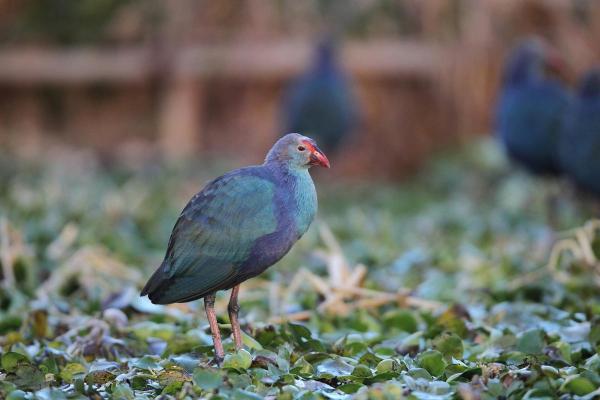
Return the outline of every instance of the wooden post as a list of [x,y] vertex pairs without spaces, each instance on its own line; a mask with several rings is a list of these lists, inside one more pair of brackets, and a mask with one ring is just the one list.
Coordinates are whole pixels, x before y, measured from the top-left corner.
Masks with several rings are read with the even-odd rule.
[[199,82],[190,78],[175,77],[167,81],[165,89],[160,100],[159,121],[159,144],[164,156],[168,159],[175,160],[194,157],[200,149],[201,109],[202,105],[201,87]]

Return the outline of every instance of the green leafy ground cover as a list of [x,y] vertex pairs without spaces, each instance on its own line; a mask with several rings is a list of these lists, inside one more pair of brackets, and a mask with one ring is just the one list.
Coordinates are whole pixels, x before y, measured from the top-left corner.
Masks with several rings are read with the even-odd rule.
[[[240,297],[247,350],[235,354],[230,338],[224,342],[229,353],[221,369],[210,365],[212,344],[201,305],[155,307],[136,294],[161,259],[172,224],[184,203],[207,179],[225,168],[116,168],[109,174],[85,154],[52,154],[33,162],[0,156],[0,261],[3,267],[0,291],[0,398],[19,399],[112,398],[116,399],[153,398],[314,399],[399,399],[508,399],[593,398],[600,395],[600,289],[592,265],[567,254],[560,258],[559,274],[545,267],[558,232],[583,225],[591,216],[591,208],[564,184],[531,177],[508,166],[492,143],[480,143],[436,162],[417,178],[399,185],[351,185],[320,180],[320,219],[289,256],[260,279],[248,282]],[[345,298],[346,311],[314,311],[325,299],[308,284],[291,293],[289,286],[301,266],[329,281],[332,256],[345,257],[351,267],[363,263],[368,271],[360,290],[389,294],[408,289],[414,298],[440,305],[433,309],[410,307],[402,300],[352,308],[360,298]],[[328,248],[319,234],[318,223],[330,227],[341,249]],[[223,333],[229,333],[225,309],[226,293],[218,301]],[[289,322],[268,322],[308,310],[307,318]],[[591,251],[598,255],[598,242],[591,240]]]

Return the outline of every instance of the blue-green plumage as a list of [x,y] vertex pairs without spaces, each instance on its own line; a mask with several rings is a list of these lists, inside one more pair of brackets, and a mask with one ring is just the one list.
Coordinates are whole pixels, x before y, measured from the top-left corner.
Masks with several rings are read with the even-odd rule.
[[576,97],[566,112],[560,141],[559,152],[561,164],[565,172],[579,187],[600,197],[600,67],[586,74],[581,83]]
[[314,185],[307,168],[324,158],[312,140],[297,134],[289,134],[280,139],[269,153],[264,164],[235,170],[212,181],[200,192],[193,197],[182,212],[172,232],[167,251],[163,262],[142,291],[142,295],[147,294],[152,302],[160,304],[191,301],[203,297],[216,291],[228,289],[260,273],[283,257],[307,230],[317,211],[317,199]]

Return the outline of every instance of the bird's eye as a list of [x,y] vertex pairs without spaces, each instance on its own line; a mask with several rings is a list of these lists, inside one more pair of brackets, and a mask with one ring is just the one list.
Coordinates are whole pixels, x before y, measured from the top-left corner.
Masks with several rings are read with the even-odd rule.
[[305,151],[305,147],[303,146],[298,146],[297,150],[301,152]]

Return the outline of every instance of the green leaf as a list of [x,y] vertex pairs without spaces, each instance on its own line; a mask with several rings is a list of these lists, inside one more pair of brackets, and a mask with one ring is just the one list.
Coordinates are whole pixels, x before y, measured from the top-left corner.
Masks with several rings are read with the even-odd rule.
[[86,375],[84,380],[86,384],[97,385],[101,385],[105,384],[114,380],[116,376],[110,372],[105,370],[96,370],[90,372]]
[[249,391],[240,389],[239,388],[234,390],[233,390],[231,398],[234,400],[263,400],[263,397]]
[[310,331],[307,327],[298,324],[288,323],[287,325],[297,341],[301,342],[305,340],[311,339],[312,335]]
[[314,372],[314,370],[313,365],[306,360],[305,357],[300,357],[294,364],[291,370],[292,373],[297,374],[303,377],[307,377],[311,376]]
[[352,394],[356,393],[359,389],[363,387],[364,385],[360,383],[346,383],[348,384],[343,384],[337,387],[337,389],[343,392],[348,394]]
[[186,372],[179,368],[172,368],[174,369],[163,370],[158,376],[158,380],[160,384],[164,386],[168,386],[174,383],[182,383],[191,380],[188,374],[184,373]]
[[390,372],[396,372],[400,370],[400,366],[397,361],[396,361],[392,359],[385,359],[378,363],[377,367],[376,368],[377,373],[380,374]]
[[354,368],[354,369],[351,374],[353,377],[362,378],[368,378],[372,376],[373,375],[371,370],[368,366],[360,364]]
[[3,354],[1,358],[1,363],[2,369],[8,372],[12,372],[16,371],[17,367],[22,364],[28,364],[30,363],[27,357],[22,354],[15,352],[8,352]]
[[6,379],[12,382],[21,389],[28,390],[40,390],[45,383],[44,375],[36,366],[28,364],[19,364],[15,373],[7,376]]
[[443,333],[437,338],[433,342],[434,348],[441,352],[446,360],[449,361],[453,358],[458,359],[462,359],[464,349],[462,340],[459,336],[454,333]]
[[318,364],[316,370],[320,377],[324,378],[328,377],[335,378],[333,377],[347,376],[351,375],[351,374],[354,369],[354,367],[345,361],[340,358],[326,360]]
[[446,363],[443,357],[442,353],[436,350],[429,350],[420,354],[418,358],[419,365],[425,369],[433,376],[439,376],[445,371]]
[[247,350],[241,349],[233,354],[227,354],[224,359],[223,364],[223,368],[228,368],[240,370],[245,370],[251,367],[252,361],[252,356]]
[[197,386],[206,391],[211,391],[221,386],[223,382],[223,379],[220,372],[217,370],[208,369],[204,368],[197,368],[194,372],[192,377],[193,381]]
[[114,387],[112,391],[112,399],[119,400],[135,400],[135,396],[133,391],[127,384],[121,383],[117,383]]
[[243,344],[247,347],[254,350],[262,350],[263,346],[256,340],[251,336],[242,331],[242,336]]
[[565,382],[563,386],[568,392],[579,396],[583,396],[594,391],[597,387],[591,381],[586,378],[579,376],[575,376]]
[[13,315],[9,315],[7,316],[3,316],[0,320],[0,335],[4,335],[11,331],[17,331],[21,327],[22,321],[21,317]]
[[28,396],[26,392],[21,390],[13,390],[6,398],[6,400],[24,400],[28,398]]
[[146,355],[134,361],[130,364],[134,367],[146,370],[160,370],[163,368],[158,363],[160,360],[160,358],[154,356]]
[[532,329],[523,333],[518,339],[516,346],[518,351],[528,354],[541,354],[543,350],[544,344],[544,332],[539,329]]
[[77,363],[69,363],[61,370],[60,375],[63,380],[69,383],[71,383],[75,378],[79,377],[83,377],[86,371],[86,367],[81,364]]
[[384,314],[383,318],[383,322],[385,326],[391,328],[395,328],[402,331],[410,333],[415,333],[418,329],[418,322],[413,313],[407,310],[398,310]]

